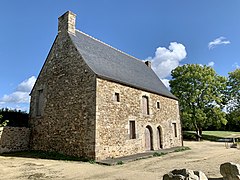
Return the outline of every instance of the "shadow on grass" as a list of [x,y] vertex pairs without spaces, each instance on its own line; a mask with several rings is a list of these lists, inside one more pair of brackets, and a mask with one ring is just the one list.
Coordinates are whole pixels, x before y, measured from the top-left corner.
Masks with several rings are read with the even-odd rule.
[[[194,132],[183,131],[183,139],[186,140],[197,140],[196,135],[196,133]],[[221,139],[225,139],[227,138],[218,136],[210,135],[205,135],[203,134],[201,139],[204,140],[214,141],[216,142],[220,140]]]
[[224,139],[224,137],[215,136],[211,135],[202,135],[202,139],[212,141],[218,141],[220,139]]
[[37,151],[23,151],[19,152],[15,152],[5,153],[0,154],[0,156],[11,157],[19,157],[30,158],[43,159],[58,160],[75,161],[89,162],[92,163],[94,162],[94,160],[83,157],[79,157],[63,155],[63,154],[55,152],[51,152]]

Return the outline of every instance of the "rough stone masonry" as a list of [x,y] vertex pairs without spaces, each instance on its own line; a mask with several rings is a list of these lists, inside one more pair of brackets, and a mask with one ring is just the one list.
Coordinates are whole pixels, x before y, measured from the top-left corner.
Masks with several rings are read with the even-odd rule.
[[0,153],[11,152],[17,151],[21,151],[28,150],[29,148],[29,143],[30,129],[25,127],[0,127]]
[[59,17],[58,34],[43,66],[31,93],[30,114],[30,128],[31,130],[30,147],[35,150],[54,151],[69,155],[78,156],[82,156],[98,160],[129,155],[137,153],[182,145],[182,141],[181,126],[179,114],[179,107],[177,98],[171,94],[152,70],[149,63],[145,63],[102,42],[80,31],[75,29],[75,14],[69,11]]

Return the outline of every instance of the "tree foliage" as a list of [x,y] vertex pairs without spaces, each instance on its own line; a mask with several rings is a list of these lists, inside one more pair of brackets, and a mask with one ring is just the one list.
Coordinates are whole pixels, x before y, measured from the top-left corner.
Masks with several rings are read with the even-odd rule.
[[0,124],[2,124],[3,123],[4,125],[16,127],[28,127],[28,120],[29,116],[28,113],[18,110],[11,110],[6,108],[4,109],[0,109],[0,113],[2,117],[1,119],[0,117]]
[[0,127],[4,127],[8,125],[6,124],[10,121],[9,120],[5,120],[2,122],[1,123],[2,119],[3,116],[0,114]]
[[239,131],[240,125],[240,68],[239,68],[234,71],[229,73],[228,82],[228,94],[227,92],[229,102],[228,105],[228,112],[229,112],[227,116],[228,121],[227,128],[228,130],[232,130]]
[[234,71],[229,73],[228,82],[228,94],[230,106],[229,107],[229,111],[232,111],[240,108],[240,68]]
[[225,116],[225,114],[222,110],[226,101],[225,95],[226,87],[226,78],[221,76],[217,75],[213,68],[207,66],[203,66],[195,64],[186,64],[178,67],[172,71],[172,79],[170,82],[171,91],[175,96],[179,98],[180,108],[181,117],[184,129],[192,130],[196,131],[198,135],[202,135],[202,130],[210,126],[218,127],[222,125],[227,123]]

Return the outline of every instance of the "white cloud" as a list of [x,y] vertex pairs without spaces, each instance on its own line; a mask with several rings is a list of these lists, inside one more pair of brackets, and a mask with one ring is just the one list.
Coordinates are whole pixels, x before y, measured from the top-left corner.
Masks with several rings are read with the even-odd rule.
[[23,92],[18,91],[14,92],[9,95],[5,95],[1,98],[1,102],[8,103],[12,102],[15,103],[28,103],[29,101],[29,94],[27,92]]
[[201,64],[197,64],[201,66],[201,67],[208,66],[212,67],[216,64],[212,61],[210,62],[206,65],[205,63],[204,65],[200,63]]
[[28,105],[27,107],[25,103],[24,105],[22,104],[18,105],[20,104],[15,104],[9,103],[11,104],[4,104],[4,106],[1,106],[1,103],[0,106],[1,110],[2,108],[6,108],[10,110],[17,110],[18,112],[18,110],[22,111],[29,112],[29,108]]
[[31,90],[36,80],[35,76],[30,77],[29,79],[25,80],[18,85],[16,91],[24,92],[28,92],[28,94]]
[[149,57],[145,60],[150,60],[152,63],[152,67],[156,74],[162,79],[166,78],[170,76],[172,70],[179,66],[179,62],[185,58],[186,58],[187,53],[184,45],[181,44],[176,42],[171,42],[169,47],[168,48],[168,49],[164,47],[158,47],[155,52],[155,56],[153,57]]
[[215,63],[212,61],[208,63],[207,66],[213,67]]
[[211,49],[212,49],[219,45],[226,44],[230,44],[231,42],[224,37],[223,38],[222,36],[208,43],[208,48]]
[[29,95],[30,92],[36,80],[35,76],[33,76],[28,79],[27,79],[22,82],[17,86],[16,91],[8,95],[5,94],[0,100],[0,104],[11,103],[29,103],[30,98]]
[[240,66],[236,61],[232,66],[237,69],[240,68]]
[[23,111],[28,112],[29,111],[29,107],[28,106],[24,106],[16,105],[14,109]]
[[166,87],[170,90],[170,84],[168,79],[161,79],[161,80]]

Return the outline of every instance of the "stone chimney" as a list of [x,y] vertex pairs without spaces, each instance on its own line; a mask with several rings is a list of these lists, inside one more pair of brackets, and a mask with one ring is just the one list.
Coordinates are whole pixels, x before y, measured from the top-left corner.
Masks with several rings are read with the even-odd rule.
[[58,33],[64,32],[68,32],[75,35],[75,27],[76,15],[70,11],[67,11],[67,12],[62,15],[62,16],[58,18]]
[[151,68],[151,61],[145,61],[145,64],[149,67]]

